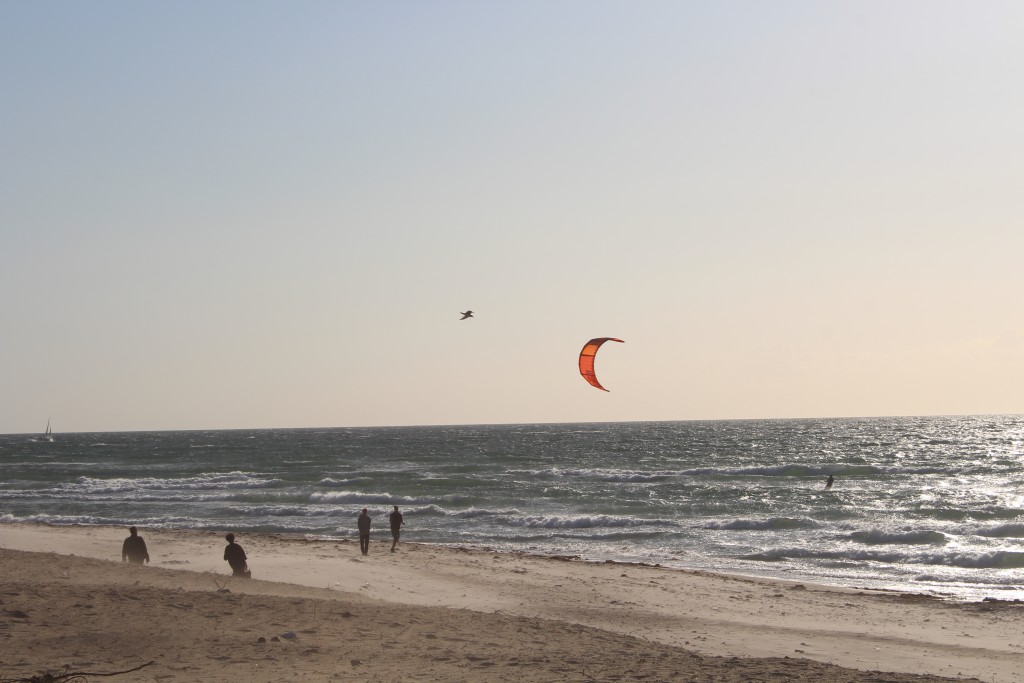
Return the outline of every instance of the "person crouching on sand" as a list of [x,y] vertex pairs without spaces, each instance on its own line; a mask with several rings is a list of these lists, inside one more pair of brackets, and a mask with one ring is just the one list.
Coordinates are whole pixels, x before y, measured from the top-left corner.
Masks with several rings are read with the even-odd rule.
[[228,542],[224,554],[224,558],[229,564],[233,572],[232,577],[250,578],[251,574],[247,566],[247,557],[243,549],[239,544],[235,543],[235,537],[233,533],[228,533],[225,538]]
[[133,564],[141,565],[145,563],[149,563],[150,559],[145,541],[142,537],[138,535],[136,526],[129,527],[130,535],[124,540],[122,548],[122,561]]

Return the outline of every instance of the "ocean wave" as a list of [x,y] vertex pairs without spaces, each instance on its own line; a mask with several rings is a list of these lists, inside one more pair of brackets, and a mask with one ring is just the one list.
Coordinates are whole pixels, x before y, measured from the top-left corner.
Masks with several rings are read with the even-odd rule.
[[683,470],[681,474],[693,476],[756,476],[801,478],[812,477],[823,477],[830,474],[842,476],[861,476],[872,475],[880,473],[880,468],[873,466],[846,466],[794,464],[743,467],[735,468],[699,468]]
[[323,514],[320,510],[311,510],[300,505],[243,505],[236,509],[246,515],[261,515],[267,517],[307,517]]
[[938,508],[924,507],[917,507],[913,510],[919,515],[923,515],[941,521],[963,521],[974,518],[977,513],[971,510],[965,509]]
[[651,481],[661,481],[671,478],[676,473],[670,472],[641,472],[622,470],[611,470],[595,468],[579,468],[575,469],[557,468],[547,468],[545,469],[521,470],[509,470],[508,474],[552,478],[562,477],[579,478],[590,478],[603,481],[629,483],[639,483]]
[[899,532],[894,532],[877,529],[866,531],[860,531],[849,534],[849,538],[860,543],[872,545],[895,544],[922,545],[942,545],[948,542],[946,535],[940,532],[927,530],[919,530]]
[[916,582],[986,586],[998,590],[1010,590],[1019,588],[1020,584],[1019,578],[1016,574],[1004,576],[993,575],[990,571],[978,576],[966,575],[961,571],[952,576],[933,574],[922,574],[916,576],[912,579]]
[[290,503],[305,504],[309,502],[309,494],[305,491],[288,488],[269,489],[253,488],[242,488],[225,492],[205,493],[196,497],[197,501],[210,501],[227,500],[241,502],[272,504],[285,504]]
[[136,478],[121,478],[101,479],[89,477],[80,477],[73,483],[60,485],[60,489],[73,492],[82,492],[90,494],[107,494],[143,490],[201,490],[275,487],[282,483],[281,479],[264,479],[240,472],[218,474],[204,474],[193,477],[164,479],[148,477]]
[[371,483],[372,479],[365,477],[360,477],[348,479],[335,479],[328,477],[320,479],[317,483],[317,485],[327,487],[337,487]]
[[934,466],[924,466],[920,467],[878,467],[878,473],[894,475],[927,475],[934,474],[953,475],[964,471],[963,468],[956,467],[952,468],[946,468]]
[[405,505],[432,504],[437,502],[458,503],[470,500],[469,496],[454,494],[435,496],[425,499],[407,495],[403,496],[393,495],[387,492],[379,493],[372,493],[347,490],[342,491],[316,492],[310,494],[309,501],[336,504],[352,504],[367,505],[372,504]]
[[[51,524],[55,526],[122,526],[126,528],[131,525],[152,528],[203,528],[194,518],[186,517],[131,518],[102,516],[98,515],[64,515],[39,513],[23,516],[8,514],[0,515],[0,523],[16,522],[21,523]],[[117,539],[115,543],[120,543],[121,539]]]
[[1024,524],[1005,524],[976,531],[977,534],[981,536],[999,538],[1024,538]]
[[707,467],[682,470],[677,474],[691,476],[751,476],[809,478],[823,477],[831,474],[837,478],[848,477],[870,477],[880,475],[906,476],[911,475],[940,474],[950,475],[957,472],[948,468],[931,466],[913,467],[839,464],[822,464],[816,465],[797,463],[786,464],[729,468],[717,467]]
[[1004,551],[996,551],[975,555],[961,553],[951,556],[942,556],[939,561],[931,562],[933,564],[947,564],[954,567],[984,569],[1013,569],[1024,568],[1024,552]]
[[569,529],[604,528],[634,528],[647,526],[662,527],[678,527],[676,521],[664,519],[647,519],[606,515],[527,515],[517,508],[507,508],[493,509],[473,507],[454,511],[438,505],[429,505],[420,508],[410,507],[405,509],[405,513],[410,516],[420,515],[439,516],[462,522],[476,520],[491,527],[488,534],[501,533],[492,527],[526,528]]
[[452,517],[470,519],[490,517],[500,517],[505,518],[510,517],[523,516],[520,510],[513,508],[497,510],[493,510],[473,507],[465,510],[460,510],[451,512],[445,511],[445,514]]
[[1014,569],[1024,567],[1024,552],[998,551],[983,553],[948,552],[942,553],[924,553],[888,552],[854,549],[843,551],[815,550],[804,548],[778,548],[740,556],[740,559],[769,562],[776,562],[798,559],[814,559],[838,561],[874,562],[890,564],[918,564],[944,566],[967,569]]
[[660,526],[676,526],[672,520],[644,519],[629,517],[618,517],[607,515],[551,515],[549,516],[529,516],[505,517],[497,516],[497,520],[512,527],[541,528],[571,528],[620,527]]
[[[395,505],[400,506],[401,513],[408,518],[451,517],[456,515],[442,507],[432,503],[424,505],[423,503],[404,503],[395,499],[395,502],[388,501],[384,503],[366,503],[366,506],[370,507],[372,515],[383,514],[390,511],[391,506]],[[345,516],[356,513],[350,508],[336,508],[325,513],[323,510],[318,510],[313,514],[325,514],[330,517]],[[329,503],[319,499],[315,504],[322,505]],[[360,505],[359,501],[350,501],[354,505]],[[382,506],[375,513],[374,506]],[[330,501],[331,504],[337,504],[337,501]]]
[[333,492],[317,492],[310,494],[309,499],[315,502],[337,504],[344,504],[349,503],[363,505],[378,504],[405,505],[420,502],[415,498],[408,496],[396,496],[389,493],[368,493],[348,490]]
[[599,475],[597,478],[603,481],[627,483],[636,483],[666,481],[672,475],[661,473],[648,474],[633,472],[624,472],[622,473],[607,473]]
[[444,516],[447,514],[445,509],[438,505],[431,503],[426,505],[420,504],[414,504],[405,506],[402,510],[404,514],[410,515],[429,516],[427,517],[438,516]]
[[[535,531],[531,533],[522,533],[501,538],[500,542],[509,542],[517,544],[530,543],[555,543],[559,546],[569,546],[580,543],[583,538],[586,544],[594,548],[595,544],[611,542],[617,545],[623,542],[633,545],[638,545],[642,547],[644,543],[663,537],[663,532],[644,532],[635,530],[589,533],[585,535],[581,535],[578,530],[568,529],[556,529],[548,531]],[[561,552],[553,547],[549,552]]]
[[990,506],[975,506],[968,508],[946,508],[918,507],[913,510],[919,515],[927,515],[936,519],[946,521],[970,521],[1007,519],[1012,520],[1019,519],[1024,512],[1021,508]]
[[776,517],[778,518],[754,519],[741,519],[708,523],[702,528],[724,530],[769,530],[802,529],[816,528],[818,524],[811,520],[803,518]]

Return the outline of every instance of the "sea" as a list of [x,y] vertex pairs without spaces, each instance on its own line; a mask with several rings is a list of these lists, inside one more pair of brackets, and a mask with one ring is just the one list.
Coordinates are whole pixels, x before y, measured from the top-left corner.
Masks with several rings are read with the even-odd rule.
[[107,525],[292,534],[315,539],[355,538],[359,510],[369,508],[379,540],[389,537],[387,516],[397,504],[405,517],[403,541],[713,571],[861,588],[888,589],[938,595],[957,600],[1024,599],[1024,415],[383,427],[91,433],[0,435],[0,546],[4,523],[35,522],[57,525]]

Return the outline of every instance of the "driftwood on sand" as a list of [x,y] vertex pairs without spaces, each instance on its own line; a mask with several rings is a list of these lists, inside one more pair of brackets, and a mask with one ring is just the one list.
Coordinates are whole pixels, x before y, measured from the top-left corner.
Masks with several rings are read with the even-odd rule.
[[64,672],[59,674],[46,673],[25,678],[4,678],[0,679],[0,683],[69,683],[83,681],[90,677],[109,677],[134,672],[151,665],[155,662],[151,661],[144,664],[127,670],[112,672],[96,672],[72,671],[66,668]]

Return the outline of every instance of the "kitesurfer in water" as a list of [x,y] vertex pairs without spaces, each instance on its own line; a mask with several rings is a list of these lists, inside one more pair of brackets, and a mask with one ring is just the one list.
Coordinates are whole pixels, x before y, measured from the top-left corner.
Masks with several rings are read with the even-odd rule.
[[834,478],[832,474],[830,474],[827,479],[826,483],[825,484],[824,490],[830,490],[832,487],[834,482]]

